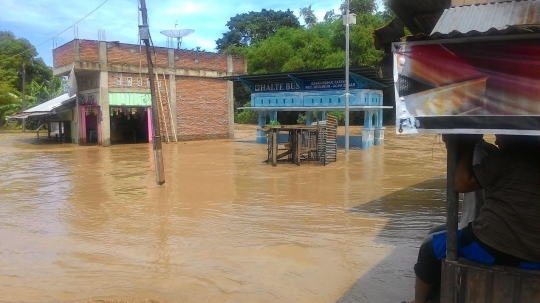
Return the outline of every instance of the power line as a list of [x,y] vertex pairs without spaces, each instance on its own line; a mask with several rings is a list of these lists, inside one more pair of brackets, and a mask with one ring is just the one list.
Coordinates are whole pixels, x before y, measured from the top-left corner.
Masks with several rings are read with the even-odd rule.
[[[81,22],[92,14],[105,4],[105,3],[109,1],[110,0],[106,0],[103,2],[97,7],[89,13],[79,20],[64,30],[50,38],[43,42],[33,47],[37,48],[50,41],[62,34],[76,25]],[[32,49],[27,49],[27,50],[7,58],[0,60],[0,62],[2,62],[10,59],[28,52]]]

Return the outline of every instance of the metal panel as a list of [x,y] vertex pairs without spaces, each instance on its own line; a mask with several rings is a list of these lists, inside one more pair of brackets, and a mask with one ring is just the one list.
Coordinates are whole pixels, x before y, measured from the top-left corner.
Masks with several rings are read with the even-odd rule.
[[109,106],[129,106],[136,107],[140,106],[149,107],[151,106],[151,97],[149,93],[114,93],[110,92],[109,95]]
[[56,108],[71,101],[75,100],[76,96],[76,95],[71,96],[70,98],[67,93],[60,96],[50,100],[31,108],[24,111],[24,113],[43,112],[50,112]]
[[485,34],[530,33],[536,33],[540,32],[540,1],[531,0],[525,1],[498,2],[457,7],[446,9],[437,23],[431,34],[431,38],[445,38],[459,36],[473,36]]

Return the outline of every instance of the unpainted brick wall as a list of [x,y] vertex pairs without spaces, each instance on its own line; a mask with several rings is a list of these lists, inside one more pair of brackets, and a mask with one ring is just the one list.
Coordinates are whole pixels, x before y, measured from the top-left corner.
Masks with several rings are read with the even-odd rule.
[[130,44],[126,44],[115,42],[107,42],[107,62],[114,64],[124,64],[136,66],[140,66],[147,67],[147,62],[144,45],[142,48],[138,45]]
[[246,72],[246,63],[244,58],[234,56],[233,59],[233,72],[236,74],[245,74]]
[[54,68],[56,68],[70,64],[74,62],[74,40],[54,49],[53,52],[54,61],[53,64]]
[[[174,50],[174,67],[178,69],[204,70],[224,72],[227,72],[227,55],[218,53],[190,51],[188,50]],[[107,54],[107,63],[147,67],[147,61],[145,51],[145,47],[140,45],[115,42],[106,42]],[[99,62],[99,41],[93,40],[84,40],[80,39],[80,60],[84,62]],[[74,59],[73,41],[72,41],[54,50],[55,58],[54,67],[60,67],[73,63]],[[168,53],[169,49],[161,47],[155,47],[152,54],[152,58],[156,67],[168,68]],[[239,57],[233,57],[234,73],[243,74],[245,69],[245,62],[243,58]]]
[[166,68],[168,67],[168,49],[164,48],[154,48],[154,52],[152,55],[152,59],[154,63],[155,66]]
[[184,140],[216,139],[221,138],[228,138],[228,118],[227,85],[226,81],[216,79],[204,78],[176,77],[176,89],[178,113],[177,118],[179,139]]
[[[177,121],[177,132],[179,140],[192,140],[222,138],[228,138],[228,116],[227,81],[213,78],[199,77],[176,76],[176,100],[170,100],[171,106],[176,101],[177,109],[177,116],[172,118]],[[174,50],[175,59],[174,66],[178,69],[205,70],[223,72],[227,72],[227,55],[223,54],[182,50]],[[107,42],[107,62],[114,64],[123,64],[146,67],[146,57],[144,53],[144,47],[140,48],[139,45],[113,42]],[[150,88],[147,83],[148,75],[142,73],[142,87],[137,86],[138,73],[123,73],[109,72],[108,88],[120,88],[137,91]],[[161,84],[159,88],[162,97],[163,113],[160,112],[160,132],[165,142],[165,136],[172,137],[169,107],[166,98],[165,84],[163,80],[163,75],[159,75]],[[99,41],[81,40],[81,46],[80,50],[81,60],[99,62]],[[53,51],[60,55],[55,60],[55,67],[64,66],[73,62],[74,58],[73,41]],[[155,47],[155,66],[168,68],[168,49]],[[233,57],[234,73],[243,74],[245,69],[245,62],[243,58]],[[127,77],[132,77],[132,87],[127,86]],[[121,84],[117,84],[117,78],[121,74]],[[169,86],[168,75],[165,83]],[[159,104],[158,94],[157,99]]]
[[184,50],[175,50],[174,56],[175,64],[175,68],[202,70],[220,71],[227,72],[227,55],[223,54],[203,52],[190,51]]
[[98,41],[90,40],[80,40],[80,48],[79,46],[80,61],[87,62],[99,62],[99,43]]

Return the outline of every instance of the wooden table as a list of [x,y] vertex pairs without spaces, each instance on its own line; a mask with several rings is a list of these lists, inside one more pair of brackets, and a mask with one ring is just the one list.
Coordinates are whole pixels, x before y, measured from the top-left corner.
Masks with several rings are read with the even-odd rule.
[[[302,148],[302,132],[309,131],[318,131],[321,127],[317,126],[291,125],[284,125],[280,126],[271,126],[264,128],[268,133],[268,157],[267,161],[273,165],[271,166],[276,166],[278,160],[287,157],[296,165],[300,165]],[[285,132],[285,131],[289,133],[289,142],[285,146],[285,151],[279,154],[278,145],[278,136],[280,132]]]

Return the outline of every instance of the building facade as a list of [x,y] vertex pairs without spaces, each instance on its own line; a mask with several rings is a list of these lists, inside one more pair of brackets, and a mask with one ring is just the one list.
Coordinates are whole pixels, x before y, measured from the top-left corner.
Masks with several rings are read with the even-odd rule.
[[[258,112],[258,122],[257,143],[267,143],[266,133],[261,128],[273,120],[277,121],[278,112],[299,112],[306,115],[306,125],[311,125],[316,119],[325,120],[326,111],[344,111],[346,104],[346,77],[343,69],[325,69],[327,70],[303,71],[284,73],[228,77],[229,79],[240,82],[247,86],[251,92],[251,106],[241,109],[254,111]],[[380,145],[384,143],[383,109],[392,109],[392,106],[385,106],[383,102],[383,91],[388,86],[378,81],[383,80],[376,77],[376,70],[370,67],[359,67],[350,69],[349,88],[349,112],[364,112],[364,124],[361,130],[362,136],[349,136],[351,147],[367,148],[373,145]],[[345,136],[337,136],[337,146],[345,146]]]
[[[68,76],[73,70],[77,85],[76,93],[77,105],[73,110],[71,124],[72,142],[82,144],[98,144],[104,146],[120,143],[145,142],[152,142],[152,122],[150,89],[145,48],[139,45],[102,41],[75,39],[53,50],[54,74],[58,76]],[[247,70],[246,60],[241,57],[223,54],[155,47],[152,56],[158,93],[156,97],[160,114],[160,132],[164,142],[168,139],[189,140],[234,138],[233,84],[221,77],[245,74]]]

